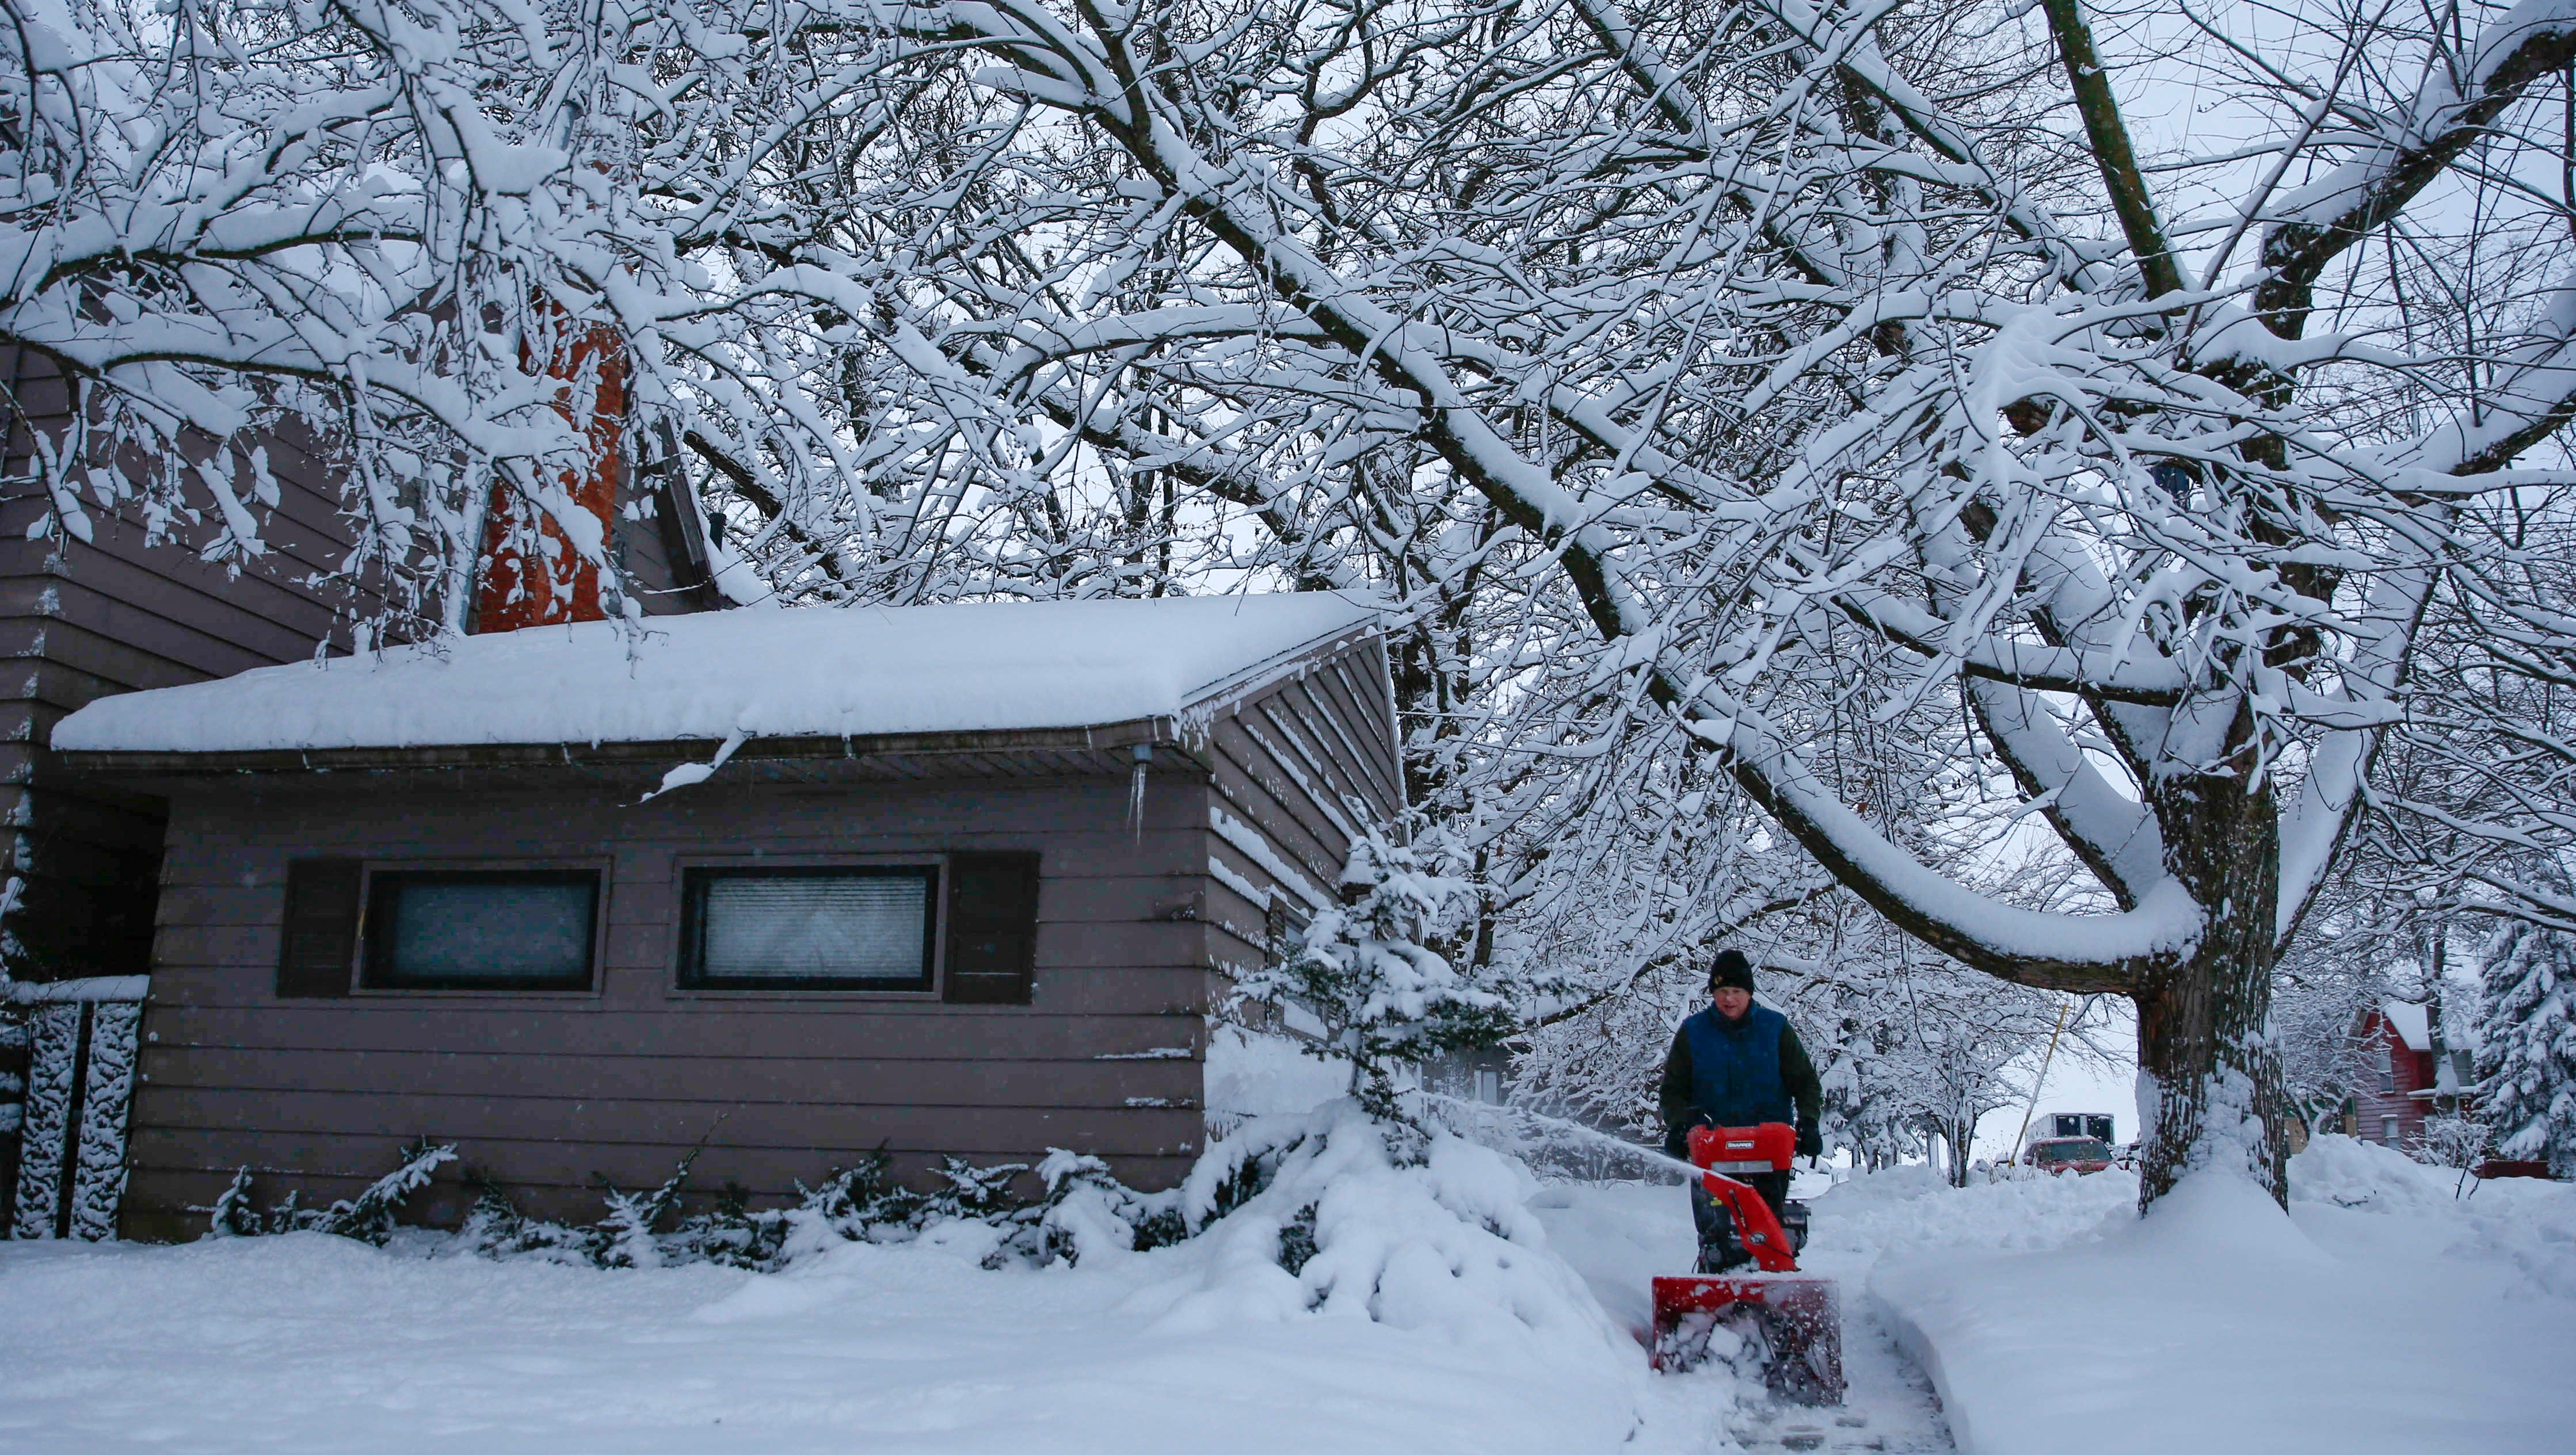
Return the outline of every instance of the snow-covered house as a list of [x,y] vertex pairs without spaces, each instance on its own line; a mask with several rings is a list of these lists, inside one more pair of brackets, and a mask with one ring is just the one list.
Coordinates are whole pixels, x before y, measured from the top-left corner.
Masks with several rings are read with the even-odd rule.
[[[607,621],[537,628],[102,699],[60,724],[53,745],[69,765],[169,813],[123,1225],[134,1236],[187,1237],[236,1167],[310,1198],[348,1195],[416,1135],[457,1142],[466,1161],[540,1213],[595,1215],[598,1181],[650,1185],[701,1144],[695,1183],[777,1197],[881,1145],[908,1171],[943,1153],[990,1164],[1065,1147],[1101,1155],[1138,1186],[1176,1179],[1201,1142],[1207,1012],[1223,978],[1326,899],[1359,818],[1395,813],[1402,794],[1387,664],[1369,611],[1327,594],[840,610],[742,610],[667,618],[639,635]],[[432,1219],[462,1215],[463,1187],[445,1185],[420,1205]]]
[[[216,678],[345,645],[350,596],[316,581],[341,568],[352,543],[327,443],[270,432],[258,442],[273,500],[221,508],[201,479],[194,514],[147,511],[137,498],[108,501],[92,490],[54,500],[32,478],[37,437],[67,428],[69,396],[56,368],[32,351],[0,346],[0,380],[32,425],[10,429],[0,459],[0,653],[21,665],[0,686],[0,786],[5,786],[13,884],[0,907],[10,977],[31,983],[141,971],[150,951],[154,881],[162,828],[157,805],[65,772],[49,751],[51,728],[65,715],[102,696]],[[613,551],[647,615],[703,609],[716,604],[703,534],[693,514],[669,509],[676,473],[617,480],[619,456],[613,456],[603,508]],[[228,556],[221,548],[241,510],[255,511],[262,535],[255,550]]]
[[2411,1149],[2422,1137],[2426,1117],[2454,1110],[2472,1082],[2474,1047],[2449,1044],[2453,1037],[2438,1036],[2430,1007],[2424,1003],[2389,999],[2360,1013],[2354,1032],[2364,1066],[2364,1081],[2352,1100],[2348,1129],[2359,1137],[2398,1149]]
[[[69,434],[71,395],[57,367],[36,351],[0,346],[0,379],[14,408],[0,448],[0,653],[16,665],[0,684],[0,811],[9,868],[0,903],[0,1000],[0,1236],[105,1231],[80,1217],[75,1188],[116,1174],[79,1149],[115,1146],[124,1102],[111,1086],[46,1079],[67,1054],[76,1068],[115,1064],[87,1054],[101,1025],[124,1025],[132,1009],[113,994],[150,965],[166,813],[162,800],[71,771],[51,747],[54,725],[87,703],[121,693],[196,682],[345,648],[350,619],[370,605],[328,582],[353,547],[331,445],[294,432],[268,432],[234,449],[243,462],[255,447],[262,466],[253,500],[215,500],[212,467],[184,472],[189,494],[178,509],[147,509],[137,495],[101,488],[101,479],[156,471],[167,461],[114,456],[99,459],[81,491],[52,495],[37,481],[34,457]],[[585,502],[599,511],[632,601],[647,615],[706,609],[718,603],[702,520],[680,504],[679,475],[631,470],[631,453],[610,437]],[[525,592],[465,615],[476,630],[514,624],[536,614]],[[256,548],[226,550],[243,511],[258,521]],[[200,465],[216,453],[212,440],[183,435],[177,454]],[[22,1140],[30,1176],[18,1176]]]

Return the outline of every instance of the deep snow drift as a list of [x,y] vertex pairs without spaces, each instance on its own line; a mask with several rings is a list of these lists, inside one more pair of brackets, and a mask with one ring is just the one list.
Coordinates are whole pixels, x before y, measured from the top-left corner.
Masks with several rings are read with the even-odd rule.
[[2286,1216],[2249,1183],[2205,1173],[2188,1180],[2142,1220],[2120,1209],[2054,1252],[1961,1257],[1892,1252],[1870,1278],[1870,1289],[1941,1390],[1959,1447],[1976,1455],[2053,1455],[2057,1452],[2312,1451],[2342,1455],[2565,1454],[2576,1438],[2576,1188],[2512,1180],[2476,1185],[2475,1197],[2456,1199],[2457,1176],[2425,1168],[2385,1148],[2334,1135],[2292,1159],[2292,1207]]
[[[1149,1253],[1088,1252],[1077,1267],[983,1269],[992,1230],[953,1222],[902,1245],[842,1243],[767,1276],[708,1267],[609,1271],[458,1256],[450,1239],[416,1234],[383,1251],[315,1233],[156,1247],[0,1243],[0,1450],[29,1455],[155,1450],[585,1452],[1051,1451],[1685,1452],[1782,1449],[1939,1451],[1949,1439],[1921,1378],[1902,1363],[1865,1289],[1888,1293],[1936,1360],[1962,1434],[1981,1452],[2153,1449],[2217,1452],[2566,1449],[2576,1337],[2576,1188],[2499,1182],[2454,1202],[2449,1182],[2378,1149],[2332,1140],[2298,1160],[2294,1217],[2216,1196],[2185,1200],[2141,1226],[2125,1174],[1947,1189],[1921,1167],[1859,1179],[1818,1195],[1810,1267],[1845,1281],[1852,1404],[1843,1412],[1771,1411],[1723,1366],[1672,1379],[1649,1375],[1632,1331],[1644,1324],[1647,1278],[1687,1262],[1690,1235],[1678,1187],[1537,1181],[1508,1159],[1454,1140],[1407,1169],[1347,1136],[1195,1240]],[[1292,1275],[1274,1260],[1292,1208],[1313,1196],[1315,1256]]]

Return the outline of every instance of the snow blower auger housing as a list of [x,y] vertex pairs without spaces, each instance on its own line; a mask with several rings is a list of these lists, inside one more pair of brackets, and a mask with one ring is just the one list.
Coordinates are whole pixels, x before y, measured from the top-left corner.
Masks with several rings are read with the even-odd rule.
[[[1734,1240],[1755,1266],[1752,1272],[1654,1278],[1651,1365],[1667,1373],[1689,1368],[1706,1358],[1721,1328],[1754,1356],[1775,1399],[1807,1405],[1839,1404],[1844,1394],[1838,1293],[1832,1281],[1799,1273],[1795,1255],[1799,1244],[1754,1188],[1730,1175],[1788,1172],[1794,1159],[1795,1133],[1786,1123],[1767,1123],[1749,1128],[1694,1128],[1689,1135],[1690,1160],[1702,1170],[1705,1188],[1729,1212]],[[1805,1210],[1792,1203],[1785,1209],[1803,1236]]]

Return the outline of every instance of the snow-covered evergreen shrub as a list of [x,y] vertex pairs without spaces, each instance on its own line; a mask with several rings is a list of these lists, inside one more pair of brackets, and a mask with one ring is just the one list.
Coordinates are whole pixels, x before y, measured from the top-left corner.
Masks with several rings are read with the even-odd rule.
[[238,1168],[227,1187],[210,1206],[188,1209],[209,1214],[209,1237],[253,1236],[268,1230],[252,1199],[252,1176],[248,1167]]
[[694,1149],[665,1181],[650,1193],[624,1193],[611,1186],[605,1194],[607,1213],[599,1225],[602,1235],[596,1260],[603,1267],[654,1268],[664,1263],[654,1229],[678,1209],[680,1196],[698,1154]]
[[389,1241],[401,1205],[430,1182],[437,1168],[456,1158],[455,1145],[433,1145],[424,1137],[404,1148],[397,1166],[353,1197],[318,1209],[301,1208],[296,1191],[263,1213],[255,1206],[252,1169],[242,1166],[213,1204],[188,1209],[208,1214],[210,1236],[245,1236],[309,1230],[348,1237],[380,1246]]
[[[1179,1188],[1148,1194],[1124,1186],[1100,1159],[1058,1149],[1035,1168],[948,1163],[928,1191],[893,1184],[882,1151],[800,1193],[794,1206],[754,1210],[738,1188],[671,1227],[691,1166],[685,1161],[652,1192],[607,1191],[605,1217],[577,1227],[527,1218],[488,1182],[453,1246],[461,1253],[634,1269],[706,1261],[769,1272],[851,1242],[906,1243],[965,1218],[995,1229],[986,1267],[1109,1260],[1179,1244],[1164,1326],[1253,1317],[1355,1316],[1406,1328],[1439,1328],[1466,1342],[1518,1340],[1561,1357],[1569,1334],[1598,1353],[1603,1369],[1625,1369],[1634,1345],[1607,1321],[1568,1265],[1543,1253],[1546,1233],[1526,1205],[1533,1178],[1515,1159],[1437,1126],[1383,1120],[1350,1098],[1299,1115],[1258,1116],[1206,1150]],[[254,1208],[246,1170],[209,1211],[225,1233],[248,1234],[310,1228],[360,1235],[389,1228],[391,1210],[454,1150],[420,1147],[367,1194],[324,1211]],[[1032,1170],[1042,1190],[1027,1197],[1014,1184]]]
[[2576,937],[2516,921],[2499,930],[2485,948],[2482,981],[2482,1044],[2478,1065],[2482,1118],[2494,1129],[2497,1153],[2509,1159],[2546,1161],[2554,1177],[2576,1177]]
[[651,1193],[604,1192],[605,1216],[593,1224],[570,1225],[525,1217],[499,1187],[486,1183],[459,1239],[472,1251],[494,1258],[530,1257],[610,1268],[639,1268],[709,1262],[756,1271],[771,1271],[841,1242],[904,1243],[943,1223],[982,1222],[1001,1233],[985,1265],[1069,1261],[1176,1241],[1185,1234],[1175,1194],[1142,1194],[1117,1182],[1104,1161],[1058,1149],[1034,1169],[1044,1190],[1035,1200],[1019,1195],[1013,1184],[1032,1168],[1018,1163],[979,1167],[953,1157],[944,1159],[928,1192],[907,1188],[888,1179],[889,1159],[880,1149],[810,1188],[799,1184],[795,1206],[754,1210],[740,1187],[725,1188],[711,1209],[674,1220],[696,1156],[691,1154]]
[[1304,930],[1299,946],[1282,961],[1241,978],[1237,993],[1249,1002],[1306,1009],[1323,1023],[1324,1035],[1304,1049],[1320,1058],[1348,1060],[1352,1067],[1351,1096],[1380,1120],[1400,1117],[1394,1076],[1398,1067],[1449,1052],[1495,1045],[1519,1027],[1512,998],[1497,985],[1481,983],[1430,946],[1459,939],[1479,900],[1468,880],[1436,871],[1436,848],[1400,846],[1374,827],[1354,839],[1339,885],[1344,902],[1317,915]]

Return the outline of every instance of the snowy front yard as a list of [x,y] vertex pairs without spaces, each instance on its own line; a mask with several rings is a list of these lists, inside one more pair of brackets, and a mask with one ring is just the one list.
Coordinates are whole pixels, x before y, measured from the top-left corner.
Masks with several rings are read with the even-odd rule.
[[1525,1183],[1488,1259],[1441,1227],[1404,1221],[1429,1200],[1361,1199],[1379,1218],[1319,1219],[1317,1263],[1374,1271],[1373,1287],[1304,1312],[1286,1276],[1225,1227],[1174,1248],[1041,1270],[984,1270],[987,1229],[952,1223],[909,1245],[841,1244],[769,1276],[708,1267],[611,1271],[455,1256],[443,1239],[417,1235],[383,1251],[315,1233],[159,1247],[0,1243],[0,1295],[13,1329],[0,1354],[0,1447],[19,1455],[137,1451],[489,1452],[1114,1451],[1694,1452],[1758,1446],[1899,1451],[1948,1449],[1946,1425],[1892,1329],[1936,1362],[1960,1431],[1985,1453],[2084,1449],[2563,1452],[2576,1421],[2576,1188],[2499,1182],[2456,1204],[2444,1184],[2377,1149],[2339,1142],[2303,1157],[2295,1218],[2215,1200],[2141,1227],[2128,1211],[2135,1185],[2120,1174],[1949,1190],[1916,1168],[1846,1184],[1819,1198],[1810,1267],[1844,1280],[1852,1403],[1845,1411],[1772,1411],[1720,1366],[1675,1379],[1650,1375],[1629,1331],[1644,1322],[1646,1277],[1686,1266],[1689,1234],[1679,1189],[1625,1184]]
[[1617,1445],[1620,1395],[1605,1358],[1564,1369],[1355,1319],[1174,1327],[1133,1301],[1156,1288],[1130,1271],[985,1272],[979,1240],[888,1249],[854,1243],[776,1276],[701,1268],[617,1272],[388,1253],[315,1233],[169,1249],[10,1248],[3,1288],[12,1308],[37,1311],[0,1361],[0,1447],[15,1451],[222,1450],[569,1452],[884,1450],[963,1451],[1392,1448],[1569,1450]]

